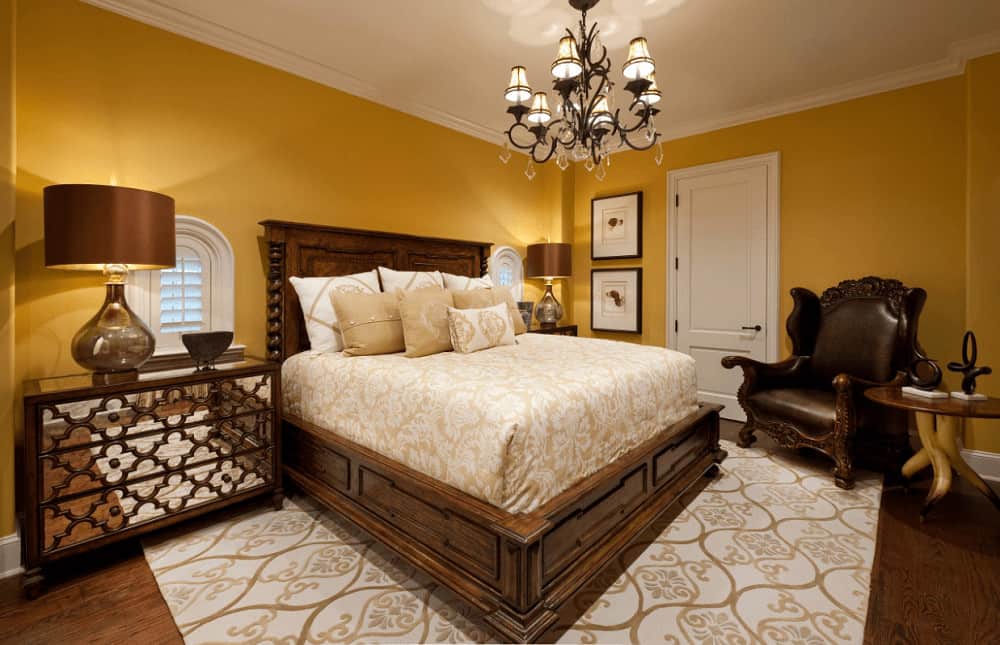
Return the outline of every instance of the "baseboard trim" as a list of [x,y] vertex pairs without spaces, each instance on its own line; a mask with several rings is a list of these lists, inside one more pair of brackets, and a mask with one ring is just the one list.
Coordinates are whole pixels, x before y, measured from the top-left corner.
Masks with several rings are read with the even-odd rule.
[[0,579],[14,576],[24,572],[21,563],[21,542],[19,533],[14,533],[6,536],[0,537]]
[[962,449],[961,454],[970,467],[978,473],[983,479],[987,480],[1000,482],[1000,454],[978,450],[966,449]]

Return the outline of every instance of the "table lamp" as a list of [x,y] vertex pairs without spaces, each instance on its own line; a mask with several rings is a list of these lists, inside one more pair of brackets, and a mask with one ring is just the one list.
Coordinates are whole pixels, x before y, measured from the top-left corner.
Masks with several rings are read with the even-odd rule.
[[99,376],[106,375],[126,376],[133,373],[151,357],[155,348],[155,338],[149,328],[129,307],[125,299],[125,283],[128,271],[170,268],[175,265],[175,222],[174,199],[161,194],[138,189],[113,186],[82,184],[61,184],[46,187],[43,192],[45,264],[50,268],[87,271],[103,271],[106,277],[106,299],[99,312],[78,331],[72,341],[72,356],[77,363]]
[[571,277],[571,245],[567,243],[541,243],[527,246],[527,278],[540,278],[545,280],[545,293],[535,307],[535,317],[541,325],[550,327],[556,325],[563,315],[563,308],[554,295],[552,289],[553,279]]

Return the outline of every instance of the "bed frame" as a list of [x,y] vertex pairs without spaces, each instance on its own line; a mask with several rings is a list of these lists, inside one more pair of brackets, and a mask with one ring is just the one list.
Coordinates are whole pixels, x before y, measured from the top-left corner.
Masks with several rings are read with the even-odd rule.
[[[719,448],[719,406],[705,404],[661,435],[643,444],[530,513],[512,514],[292,415],[284,414],[283,449],[285,478],[348,519],[483,612],[485,621],[505,638],[518,642],[536,641],[557,621],[559,609],[703,475],[713,475],[726,453]],[[286,283],[289,276],[332,276],[370,270],[380,265],[399,270],[440,270],[468,276],[485,275],[490,244],[329,227],[268,220],[263,222],[269,264],[267,280],[267,347],[269,359],[279,361],[309,347],[304,322],[294,289]]]

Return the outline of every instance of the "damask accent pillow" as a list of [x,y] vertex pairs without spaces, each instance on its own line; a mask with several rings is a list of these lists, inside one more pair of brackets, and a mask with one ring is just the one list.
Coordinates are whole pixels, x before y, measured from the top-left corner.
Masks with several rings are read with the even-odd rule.
[[451,292],[441,289],[428,288],[411,291],[398,292],[400,316],[403,328],[406,357],[419,357],[452,350],[448,318],[448,308],[454,306]]
[[445,288],[451,291],[461,291],[475,289],[491,288],[494,286],[491,277],[488,275],[478,278],[447,273],[442,273]]
[[494,287],[487,289],[474,289],[463,291],[456,291],[452,293],[456,308],[463,309],[481,308],[503,303],[507,305],[515,334],[522,334],[527,332],[527,328],[521,316],[511,290],[507,287]]
[[479,309],[457,309],[453,307],[448,307],[448,317],[451,342],[455,351],[462,353],[470,353],[494,347],[514,344],[514,330],[506,304],[502,303],[493,306]]
[[393,293],[399,290],[406,291],[431,287],[437,287],[444,288],[444,283],[441,272],[435,271],[399,271],[379,266],[378,270],[383,292]]
[[311,349],[324,352],[337,352],[343,350],[343,342],[337,326],[337,318],[332,305],[331,293],[338,292],[369,294],[380,292],[377,272],[373,270],[368,272],[332,277],[291,277],[289,280],[297,294],[304,318]]
[[336,313],[343,339],[345,355],[354,356],[384,354],[402,352],[405,348],[398,296],[394,293],[359,294],[334,291],[332,295],[333,307]]

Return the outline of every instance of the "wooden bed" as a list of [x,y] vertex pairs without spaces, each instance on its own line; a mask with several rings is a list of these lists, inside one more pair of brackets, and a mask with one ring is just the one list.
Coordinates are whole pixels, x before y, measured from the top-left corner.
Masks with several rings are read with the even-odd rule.
[[[725,454],[719,447],[719,406],[705,404],[675,425],[669,437],[650,440],[528,514],[512,514],[294,416],[284,414],[283,449],[285,478],[318,500],[349,519],[484,613],[486,622],[505,638],[518,642],[535,641],[557,620],[559,608],[609,563],[703,474],[713,474]],[[280,361],[309,347],[297,295],[286,279],[291,276],[334,276],[370,270],[380,265],[399,270],[438,270],[469,276],[485,275],[491,244],[337,228],[268,220],[263,222],[269,265],[267,280],[267,347],[270,360]]]

